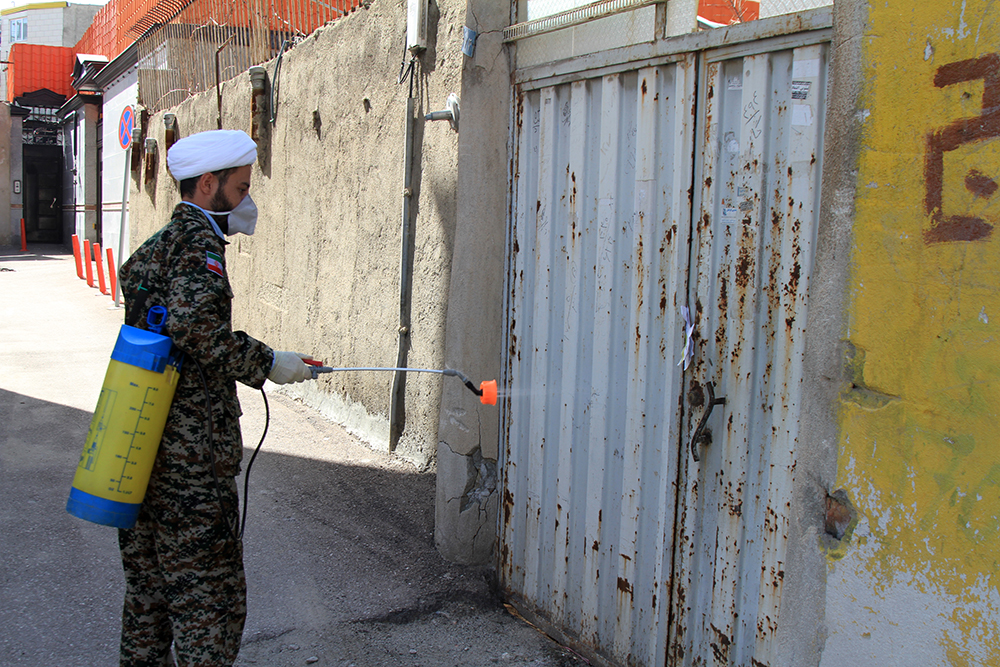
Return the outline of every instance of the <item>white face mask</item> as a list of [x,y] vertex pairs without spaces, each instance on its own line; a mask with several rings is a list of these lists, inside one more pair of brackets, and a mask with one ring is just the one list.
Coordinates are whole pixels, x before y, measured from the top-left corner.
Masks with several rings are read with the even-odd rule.
[[248,193],[237,206],[230,211],[226,212],[205,211],[214,216],[228,216],[227,224],[228,228],[227,235],[232,236],[238,233],[242,233],[249,236],[254,233],[258,215],[258,210],[250,195]]

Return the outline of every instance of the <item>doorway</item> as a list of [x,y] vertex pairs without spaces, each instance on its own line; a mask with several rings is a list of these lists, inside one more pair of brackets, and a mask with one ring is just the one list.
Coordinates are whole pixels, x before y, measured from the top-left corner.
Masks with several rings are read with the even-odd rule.
[[25,235],[27,242],[59,244],[64,243],[61,218],[62,208],[62,150],[60,146],[44,145],[23,145],[23,175],[24,185],[23,192]]

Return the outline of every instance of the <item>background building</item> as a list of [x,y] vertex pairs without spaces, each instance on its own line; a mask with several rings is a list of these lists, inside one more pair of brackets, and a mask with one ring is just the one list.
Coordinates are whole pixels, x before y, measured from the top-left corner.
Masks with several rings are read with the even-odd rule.
[[20,239],[22,218],[28,242],[61,243],[68,241],[62,213],[66,201],[62,183],[64,171],[63,138],[56,112],[74,92],[71,86],[75,45],[90,25],[101,6],[51,2],[26,5],[0,11],[0,57],[6,64],[0,68],[0,90],[20,121],[12,123],[7,150],[12,159],[3,186],[7,191],[9,223],[0,223],[0,242]]
[[[27,44],[66,47],[74,47],[90,25],[101,6],[85,4],[71,4],[67,2],[47,2],[30,4],[0,11],[0,60],[9,61],[11,49],[15,44]],[[8,88],[7,71],[0,70],[0,90],[4,91],[6,101],[13,101],[13,96]],[[72,65],[68,70],[64,67],[59,69],[59,75],[68,88]]]

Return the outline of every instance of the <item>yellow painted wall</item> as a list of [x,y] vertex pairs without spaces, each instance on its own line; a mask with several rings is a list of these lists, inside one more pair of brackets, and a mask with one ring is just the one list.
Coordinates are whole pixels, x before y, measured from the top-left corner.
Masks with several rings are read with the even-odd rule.
[[[862,48],[865,82],[860,108],[864,119],[856,198],[855,241],[849,297],[849,340],[856,352],[849,364],[856,387],[843,392],[840,402],[841,436],[838,479],[868,525],[850,547],[865,555],[856,564],[872,583],[871,595],[888,600],[904,586],[942,602],[927,622],[948,665],[1000,664],[1000,609],[996,608],[1000,552],[1000,260],[1000,178],[1000,107],[995,120],[982,105],[1000,104],[1000,58],[986,57],[1000,52],[1000,3],[969,0],[930,2],[880,0],[869,4],[869,21]],[[942,146],[939,191],[934,174],[934,145]],[[841,566],[831,555],[831,573]]]

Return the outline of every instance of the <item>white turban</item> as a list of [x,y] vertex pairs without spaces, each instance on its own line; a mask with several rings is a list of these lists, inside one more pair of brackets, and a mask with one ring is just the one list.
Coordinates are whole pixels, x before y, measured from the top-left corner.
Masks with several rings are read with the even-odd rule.
[[257,158],[257,145],[245,132],[238,130],[214,130],[199,133],[182,138],[169,149],[167,156],[167,167],[175,179],[179,181],[200,176],[206,173],[253,164]]

